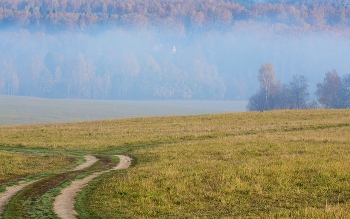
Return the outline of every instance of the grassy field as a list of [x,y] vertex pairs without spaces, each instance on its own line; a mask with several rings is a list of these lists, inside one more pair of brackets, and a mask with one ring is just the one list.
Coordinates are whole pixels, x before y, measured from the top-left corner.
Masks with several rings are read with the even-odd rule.
[[105,119],[126,118],[145,116],[158,116],[181,115],[206,114],[214,113],[235,112],[241,112],[246,110],[247,101],[112,101],[90,100],[56,99],[49,99],[33,97],[7,96],[0,94],[0,125],[40,124],[45,123],[54,123],[69,122],[88,121]]
[[127,154],[135,158],[134,165],[129,169],[109,173],[93,181],[80,195],[76,206],[82,218],[312,218],[350,218],[350,110],[316,110],[314,111],[274,111],[192,116],[153,117],[59,124],[8,126],[0,126],[0,149],[21,152],[43,150],[59,152],[70,156],[89,153],[102,155]]

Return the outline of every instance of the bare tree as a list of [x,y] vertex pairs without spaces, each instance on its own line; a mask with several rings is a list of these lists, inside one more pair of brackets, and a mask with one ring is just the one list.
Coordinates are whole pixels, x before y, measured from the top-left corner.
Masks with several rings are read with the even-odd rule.
[[265,90],[261,88],[260,88],[258,92],[257,92],[249,98],[249,100],[247,108],[250,111],[259,111],[266,110],[265,105],[265,95],[266,97]]
[[278,100],[277,102],[279,92],[281,87],[281,86],[280,82],[276,82],[275,79],[275,72],[273,67],[271,63],[263,63],[259,71],[258,79],[260,83],[260,88],[257,93],[252,96],[249,100],[248,107],[247,105],[248,110],[252,111],[261,110],[270,110],[278,108]]
[[291,91],[289,84],[283,84],[281,87],[280,91],[277,98],[277,103],[278,101],[277,108],[280,109],[292,109],[293,107],[293,99]]
[[291,102],[291,108],[296,109],[305,109],[307,105],[307,101],[309,100],[308,85],[307,79],[305,76],[301,75],[294,75],[292,81],[290,82],[288,87],[290,92]]
[[322,105],[326,108],[340,108],[342,107],[340,95],[341,93],[341,86],[342,84],[341,79],[335,69],[334,71],[328,72],[326,74],[323,83],[319,83],[317,84],[316,97],[317,95],[319,103]]

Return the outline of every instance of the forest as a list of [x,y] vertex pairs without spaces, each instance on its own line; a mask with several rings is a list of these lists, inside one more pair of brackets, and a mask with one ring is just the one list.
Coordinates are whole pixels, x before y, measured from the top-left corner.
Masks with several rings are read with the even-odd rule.
[[280,25],[283,28],[290,28],[294,31],[311,29],[319,30],[349,25],[350,3],[338,0],[256,0],[239,0],[235,1],[213,0],[209,1],[203,0],[120,0],[77,0],[73,1],[63,0],[0,0],[0,20],[2,26],[12,25],[16,24],[22,27],[30,25],[34,25],[40,28],[53,31],[58,28],[68,29],[75,28],[83,29],[94,26],[115,26],[129,28],[165,28],[183,34],[189,34],[193,31],[207,31],[211,29],[224,29],[239,28],[239,21],[257,21]]
[[261,63],[272,62],[282,81],[292,80],[293,75],[303,75],[308,78],[308,84],[317,84],[322,78],[324,73],[336,68],[341,76],[349,74],[350,40],[350,2],[335,0],[264,0],[233,0],[229,1],[219,0],[161,0],[41,0],[0,0],[0,94],[34,96],[52,98],[109,99],[217,99],[246,100],[254,93],[258,83],[255,79]]

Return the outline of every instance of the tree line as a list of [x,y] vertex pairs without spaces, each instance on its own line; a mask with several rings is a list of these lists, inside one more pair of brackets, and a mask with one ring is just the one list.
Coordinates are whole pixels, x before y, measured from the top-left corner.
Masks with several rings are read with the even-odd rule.
[[265,60],[272,60],[282,79],[288,77],[299,72],[305,72],[305,76],[309,78],[312,83],[316,84],[322,77],[319,72],[335,67],[340,72],[346,72],[348,68],[347,63],[347,58],[350,54],[349,50],[350,40],[329,35],[313,37],[268,35],[254,32],[244,33],[236,32],[221,34],[198,34],[191,37],[175,37],[171,34],[166,34],[162,32],[111,30],[101,31],[97,34],[85,33],[70,33],[50,34],[39,32],[32,32],[25,30],[0,30],[0,94],[34,96],[52,98],[111,99],[209,99],[246,100],[255,92],[250,88],[259,86],[253,74]]
[[72,59],[63,57],[63,54],[50,52],[49,51],[43,59],[34,55],[29,57],[23,63],[17,62],[10,58],[6,58],[0,59],[0,94],[32,96],[51,98],[105,99],[223,99],[225,94],[226,88],[216,66],[208,63],[204,58],[199,56],[188,59],[188,63],[179,64],[176,60],[176,53],[159,52],[159,56],[167,56],[157,60],[157,55],[147,54],[138,57],[132,49],[121,53],[120,55],[112,54],[101,55],[97,60],[88,59],[80,52]]
[[293,75],[292,80],[285,84],[283,84],[275,79],[276,73],[271,63],[263,63],[259,71],[258,78],[260,83],[260,87],[258,91],[249,98],[249,102],[247,108],[250,111],[259,111],[281,109],[311,109],[318,108],[320,105],[324,108],[340,109],[341,108],[350,108],[350,74],[345,75],[342,79],[338,74],[337,71],[333,70],[326,73],[323,82],[317,83],[316,88],[317,88],[315,94],[318,101],[310,100],[310,94],[308,90],[309,85],[306,77],[302,75]]
[[45,30],[72,29],[84,29],[97,26],[118,27],[141,29],[163,28],[178,34],[190,34],[194,31],[227,30],[246,28],[251,28],[251,21],[269,25],[277,31],[284,32],[317,31],[321,30],[328,31],[333,29],[342,32],[350,26],[350,3],[338,0],[239,0],[217,0],[213,1],[199,0],[169,0],[165,1],[153,0],[80,0],[69,1],[65,0],[44,0],[40,1],[32,0],[0,0],[0,25],[5,26],[17,25],[21,27],[34,26]]

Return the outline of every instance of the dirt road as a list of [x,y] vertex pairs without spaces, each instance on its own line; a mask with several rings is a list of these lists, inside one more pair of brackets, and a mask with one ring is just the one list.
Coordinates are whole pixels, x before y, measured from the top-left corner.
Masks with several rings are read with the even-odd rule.
[[88,155],[83,157],[85,158],[85,162],[82,164],[78,166],[73,169],[72,170],[72,171],[81,170],[86,168],[92,165],[99,160],[94,156]]
[[[1,193],[0,194],[0,218],[2,218],[2,213],[5,208],[7,204],[11,199],[14,196],[20,191],[29,185],[37,181],[36,179],[35,181],[27,182],[21,182],[17,185],[7,187],[5,192]],[[88,167],[95,163],[98,159],[96,157],[89,155],[84,157],[86,162],[78,166],[71,170],[72,171],[80,170]]]
[[15,195],[20,191],[29,185],[37,181],[30,181],[32,182],[27,182],[19,183],[19,185],[15,185],[13,186],[7,187],[5,192],[1,193],[0,194],[0,218],[2,218],[2,216],[1,215],[7,204],[11,199],[14,195]]
[[110,171],[115,170],[125,169],[129,167],[131,164],[131,158],[123,155],[115,155],[119,157],[120,161],[118,165],[110,170],[99,172],[97,172],[83,179],[71,182],[73,183],[68,187],[62,190],[60,195],[56,197],[56,198],[53,204],[54,206],[54,211],[57,215],[63,219],[76,219],[77,213],[74,208],[75,198],[80,190],[87,185],[90,181],[99,176]]

